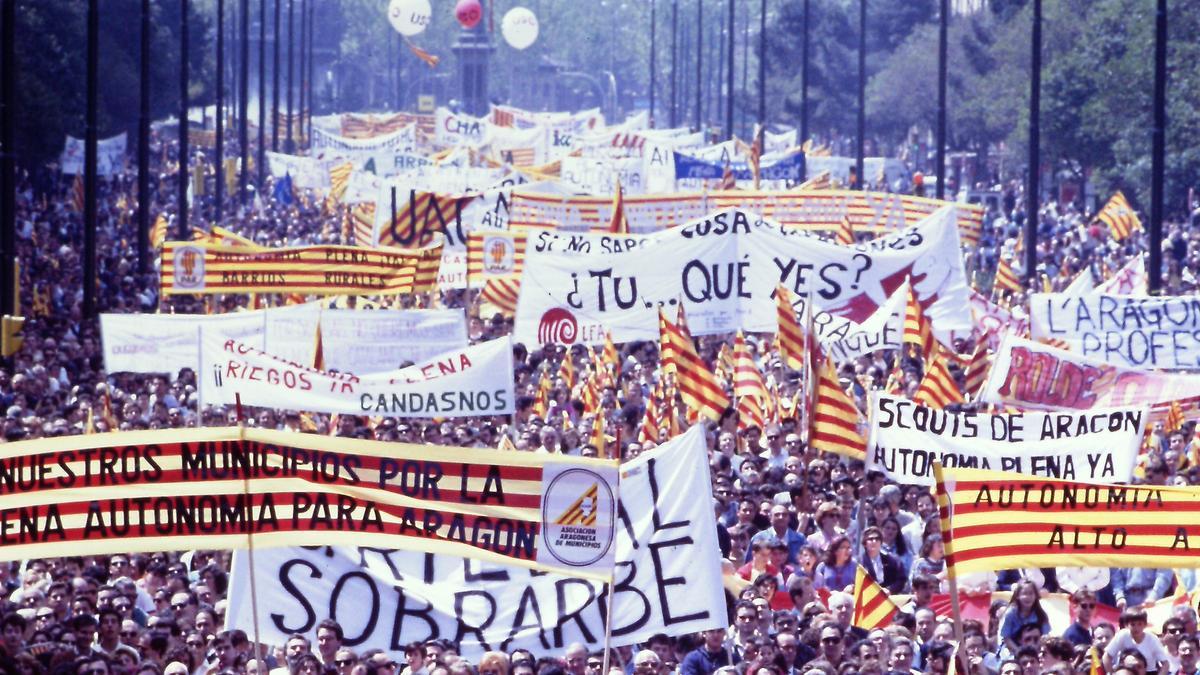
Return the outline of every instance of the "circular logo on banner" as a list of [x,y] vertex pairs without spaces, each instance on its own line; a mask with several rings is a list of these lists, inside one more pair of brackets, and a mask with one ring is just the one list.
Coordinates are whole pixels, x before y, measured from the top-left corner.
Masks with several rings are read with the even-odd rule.
[[205,285],[205,253],[203,249],[193,246],[182,246],[174,249],[173,253],[174,275],[174,289],[203,289]]
[[571,312],[563,308],[551,308],[544,313],[539,322],[537,334],[539,344],[556,343],[571,344],[576,341],[579,332],[577,321]]
[[606,556],[614,540],[616,502],[606,480],[594,471],[581,468],[570,468],[557,475],[550,483],[542,496],[542,515],[546,550],[562,564],[575,567],[585,567],[595,564]]
[[513,241],[505,237],[486,237],[483,242],[484,259],[483,264],[485,273],[496,275],[513,273],[515,269],[515,253]]

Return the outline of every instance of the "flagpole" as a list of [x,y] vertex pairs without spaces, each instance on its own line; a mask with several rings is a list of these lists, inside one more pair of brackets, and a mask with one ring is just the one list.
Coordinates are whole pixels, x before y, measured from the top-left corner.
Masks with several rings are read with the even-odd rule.
[[[945,555],[948,587],[951,603],[952,616],[956,641],[961,645],[964,639],[963,626],[957,583],[955,567],[953,563],[954,557],[951,551]],[[939,518],[945,520],[939,524],[944,534],[947,530],[952,516],[947,503],[946,509],[942,509],[942,500],[939,495]],[[933,462],[933,469],[939,492],[941,492],[943,484],[942,463],[936,459]]]
[[610,667],[611,641],[613,609],[613,600],[615,580],[615,572],[610,574],[607,586],[607,595],[605,617],[605,629],[602,668],[601,675],[607,675]]

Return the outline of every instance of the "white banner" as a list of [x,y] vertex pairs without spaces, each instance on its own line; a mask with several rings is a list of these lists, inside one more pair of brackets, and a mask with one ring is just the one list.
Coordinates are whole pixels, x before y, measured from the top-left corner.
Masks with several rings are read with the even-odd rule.
[[822,347],[835,361],[841,362],[880,350],[902,348],[903,325],[909,284],[905,281],[865,322],[859,323],[819,310],[813,315],[813,328]]
[[648,236],[648,243],[636,251],[617,254],[594,249],[570,256],[561,255],[570,237],[559,247],[528,246],[513,338],[526,344],[567,343],[600,344],[609,330],[616,342],[658,339],[658,308],[663,307],[674,316],[678,302],[683,301],[689,326],[694,335],[726,333],[740,329],[750,332],[775,332],[777,325],[774,291],[781,282],[804,299],[812,288],[816,307],[860,324],[872,316],[907,278],[912,277],[918,299],[932,302],[926,311],[937,333],[945,339],[952,330],[969,330],[968,293],[959,248],[954,209],[946,207],[915,226],[851,247],[834,244],[735,208]]
[[315,369],[309,365],[277,356],[235,340],[203,335],[199,376],[201,404],[228,405],[238,402],[248,405],[328,413],[393,417],[462,417],[510,414],[514,412],[513,371],[511,340],[504,338],[449,351],[402,369],[364,375]]
[[341,136],[313,128],[311,155],[313,159],[334,164],[349,161],[353,163],[355,170],[382,176],[391,176],[431,166],[432,162],[422,155],[416,154],[418,150],[415,125],[409,125],[388,134],[362,139]]
[[328,169],[328,163],[310,157],[296,156],[266,151],[266,156],[270,173],[276,178],[281,178],[289,174],[292,178],[294,187],[301,188],[326,189],[330,185]]
[[[127,132],[112,137],[98,140],[97,145],[97,175],[108,177],[121,170],[124,165],[127,146]],[[60,156],[60,171],[66,175],[79,175],[84,173],[85,151],[85,141],[68,135],[65,142],[64,149]]]
[[[561,651],[568,644],[581,641],[591,652],[604,646],[604,583],[433,554],[365,548],[324,548],[273,548],[254,551],[259,607],[264,608],[257,624],[264,642],[281,645],[296,631],[315,640],[315,624],[326,618],[335,618],[345,630],[345,645],[359,651],[382,648],[399,660],[407,643],[445,637],[459,644],[460,653],[474,661],[485,651],[527,649],[539,654]],[[643,642],[655,633],[678,635],[727,625],[703,431],[699,427],[622,465],[619,520],[617,529],[612,644],[618,646]],[[226,626],[254,634],[249,555],[234,551]]]
[[1033,339],[1062,341],[1071,351],[1115,365],[1146,369],[1187,370],[1200,369],[1200,296],[1155,297],[1093,294],[1074,296],[1066,294],[1033,294],[1030,303],[1032,334]]
[[1113,483],[1130,481],[1149,412],[1143,408],[1092,409],[1086,412],[1022,412],[994,415],[971,411],[953,412],[925,407],[906,399],[876,392],[872,394],[871,424],[866,469],[878,471],[898,483],[934,486],[933,463],[938,461],[948,468],[977,468],[1072,480]]
[[994,351],[998,349],[1001,339],[1005,334],[1028,335],[1029,331],[1029,322],[1027,318],[1017,316],[1013,312],[998,305],[985,296],[971,288],[969,295],[971,313],[973,321],[972,332],[980,339],[986,341],[990,349]]
[[437,280],[439,288],[443,291],[463,289],[467,288],[467,253],[463,250],[455,250],[448,248],[444,248]]
[[444,107],[438,107],[435,112],[435,142],[439,145],[448,147],[455,146],[478,146],[484,144],[488,138],[491,126],[489,121],[485,118],[478,118],[462,113],[456,113]]
[[299,363],[313,363],[317,322],[321,324],[326,367],[361,374],[395,370],[404,362],[425,360],[449,349],[468,345],[464,314],[459,310],[377,310],[363,311],[321,308],[316,303],[296,306],[220,315],[101,314],[102,340],[106,371],[111,372],[160,373],[176,374],[183,368],[199,369],[201,335],[212,335],[219,339],[233,339]]
[[590,158],[567,156],[562,159],[561,177],[563,182],[584,193],[596,195],[611,195],[615,193],[618,180],[625,194],[634,195],[645,193],[645,162],[641,157],[631,158]]

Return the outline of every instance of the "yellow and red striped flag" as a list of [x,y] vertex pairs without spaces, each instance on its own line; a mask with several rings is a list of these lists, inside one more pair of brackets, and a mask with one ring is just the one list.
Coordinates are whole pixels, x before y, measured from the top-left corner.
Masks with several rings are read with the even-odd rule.
[[733,387],[734,396],[739,399],[748,397],[756,399],[760,406],[767,398],[769,394],[764,380],[749,350],[743,333],[739,330],[734,338],[733,357],[734,364]]
[[658,442],[660,437],[660,430],[663,425],[663,419],[664,413],[662,409],[663,405],[661,401],[661,380],[651,392],[648,398],[638,436],[638,441],[644,443],[648,441]]
[[973,398],[977,396],[986,380],[991,363],[991,359],[986,343],[982,341],[976,347],[964,371],[964,394]]
[[1135,231],[1142,229],[1142,224],[1139,218],[1121,191],[1117,191],[1096,215],[1094,219],[1108,226],[1112,238],[1119,241],[1126,238]]
[[660,329],[661,359],[664,372],[674,373],[679,392],[689,409],[714,421],[719,420],[721,415],[730,405],[730,399],[717,382],[716,378],[696,352],[694,343],[686,324],[686,320],[681,303],[677,323],[672,323],[660,308]]
[[910,353],[914,351],[920,354],[923,362],[927,364],[932,357],[937,343],[933,336],[930,324],[926,318],[922,307],[917,299],[914,287],[910,278],[908,289],[902,338],[902,344],[911,345]]
[[817,369],[816,400],[812,413],[809,446],[820,452],[829,451],[855,459],[866,459],[866,441],[858,427],[859,411],[850,396],[843,390],[833,369],[831,359],[825,358]]
[[886,591],[871,577],[861,565],[857,565],[854,593],[854,607],[851,625],[861,628],[868,631],[891,625],[893,616],[900,609],[890,598]]
[[944,353],[937,353],[931,362],[926,362],[926,370],[924,376],[913,397],[914,401],[928,407],[942,409],[952,404],[964,402],[964,398],[948,368],[947,364],[948,360]]
[[1019,279],[1012,269],[1010,262],[1002,258],[998,264],[997,269],[993,283],[993,292],[998,291],[1004,291],[1010,293],[1017,293],[1022,292],[1023,288]]
[[720,182],[717,187],[718,190],[726,191],[736,189],[736,179],[732,171],[728,161],[724,166]]
[[539,418],[545,419],[548,412],[549,396],[552,386],[550,379],[547,374],[543,371],[539,380],[537,391],[535,393],[532,409],[534,415]]
[[609,369],[610,373],[613,378],[619,378],[621,370],[621,366],[619,353],[612,339],[611,332],[606,330],[605,339],[601,355],[603,364]]
[[844,245],[854,245],[856,242],[854,231],[848,216],[844,215],[843,216],[836,231],[836,243]]
[[736,410],[738,420],[737,429],[741,431],[752,428],[764,429],[765,423],[765,417],[758,399],[751,397],[742,397],[738,399]]
[[149,235],[149,240],[151,248],[156,250],[161,248],[167,237],[168,223],[165,215],[160,213],[152,226]]
[[1164,422],[1164,428],[1167,433],[1171,433],[1181,429],[1185,420],[1183,409],[1178,400],[1172,400],[1166,415]]
[[416,57],[427,65],[432,68],[436,67],[441,58],[417,46],[406,38],[405,42],[409,49]]
[[484,287],[480,294],[480,299],[490,304],[501,314],[506,317],[514,317],[520,292],[519,281],[504,279],[490,279],[485,282]]
[[569,350],[563,356],[558,373],[558,377],[562,378],[566,384],[568,391],[573,390],[576,383],[576,373]]
[[336,203],[340,202],[346,191],[354,166],[352,162],[347,162],[331,167],[328,171],[330,179],[330,186],[328,197],[332,202]]
[[831,174],[827,169],[808,179],[799,185],[792,189],[793,192],[817,190],[828,190],[833,188]]
[[607,448],[608,437],[605,433],[605,419],[602,412],[597,412],[594,417],[592,428],[589,438],[589,443],[595,447],[597,451],[597,457],[603,459],[608,457]]
[[777,320],[777,342],[780,355],[786,366],[794,370],[802,370],[804,366],[805,345],[804,334],[798,321],[792,301],[791,291],[781,283],[776,290]]
[[1200,541],[1200,488],[1150,485],[1118,485],[1057,479],[981,469],[949,468],[933,463],[947,562],[958,576],[975,572],[1026,567],[1129,567],[1164,569],[1195,566],[1196,556],[1195,542]]
[[630,232],[628,220],[625,213],[623,190],[619,178],[616,183],[616,187],[611,208],[612,211],[607,228],[608,233],[621,234],[627,234]]

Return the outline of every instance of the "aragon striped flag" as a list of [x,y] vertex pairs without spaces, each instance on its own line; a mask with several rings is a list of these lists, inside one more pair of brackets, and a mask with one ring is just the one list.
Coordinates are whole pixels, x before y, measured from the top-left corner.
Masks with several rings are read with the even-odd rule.
[[520,290],[518,281],[502,279],[489,279],[480,294],[480,299],[488,303],[502,315],[506,317],[511,317],[515,316]]
[[923,308],[917,299],[911,278],[909,282],[902,336],[902,343],[906,345],[912,345],[921,356],[924,363],[928,364],[933,356],[937,343],[933,335],[930,323],[924,314]]
[[991,361],[986,342],[980,341],[965,368],[963,393],[974,399],[980,392],[989,372]]
[[899,608],[890,598],[887,593],[866,571],[861,565],[857,565],[854,593],[854,607],[851,625],[868,631],[890,625],[893,617]]
[[674,372],[678,390],[688,408],[714,421],[718,421],[723,413],[730,405],[730,399],[717,382],[715,377],[697,353],[681,305],[677,323],[672,323],[660,308],[660,359],[665,372]]
[[848,216],[843,215],[836,232],[836,243],[843,245],[854,245],[856,241],[854,230]]
[[924,376],[913,397],[914,402],[933,408],[942,409],[952,404],[964,402],[964,398],[948,368],[948,359],[945,353],[939,350],[931,362],[926,362],[926,370]]
[[1142,224],[1136,213],[1132,208],[1121,191],[1117,191],[1096,215],[1095,220],[1104,224],[1108,227],[1113,239],[1120,241],[1126,238],[1136,230],[1142,230]]
[[850,397],[842,388],[834,371],[831,359],[825,358],[818,369],[816,399],[812,414],[809,444],[814,450],[832,452],[855,459],[866,459],[866,440],[858,429],[859,411]]
[[739,399],[746,398],[753,398],[761,405],[768,398],[769,394],[766,384],[749,350],[743,333],[739,330],[735,336],[733,352],[734,365],[733,388],[734,396]]
[[625,213],[623,189],[619,179],[618,178],[611,207],[611,213],[608,225],[606,229],[609,233],[618,234],[627,234],[630,232],[628,220]]
[[777,323],[777,343],[780,354],[787,367],[796,370],[803,370],[805,353],[804,334],[798,322],[792,300],[791,291],[781,283],[776,289]]
[[1017,276],[1012,269],[1011,264],[1008,260],[1002,258],[998,264],[993,283],[993,294],[997,291],[1003,291],[1011,293],[1020,293],[1023,289],[1022,284]]
[[934,467],[946,558],[952,574],[962,575],[974,572],[1025,567],[1105,567],[1170,568],[1195,567],[1200,559],[1200,488],[1148,485],[1125,485],[1082,482],[979,469],[946,468],[936,463]]

